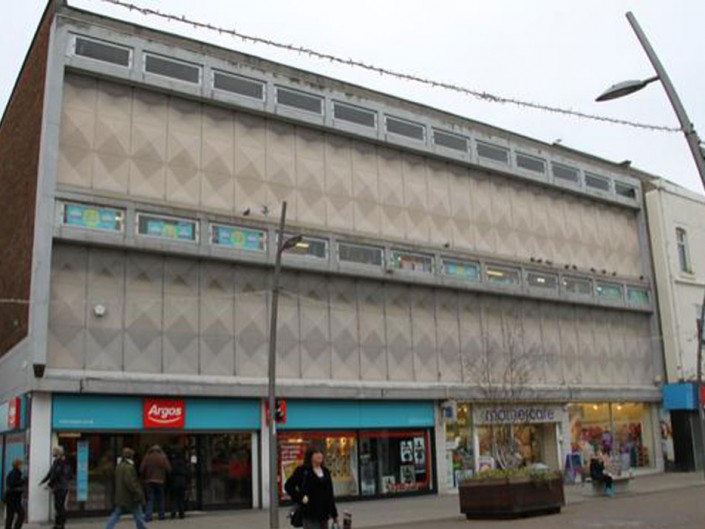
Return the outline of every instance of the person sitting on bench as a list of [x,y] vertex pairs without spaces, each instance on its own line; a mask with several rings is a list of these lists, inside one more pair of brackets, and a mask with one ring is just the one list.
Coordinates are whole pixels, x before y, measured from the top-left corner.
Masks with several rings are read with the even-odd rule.
[[596,483],[604,483],[605,487],[605,494],[610,497],[614,497],[614,488],[613,477],[610,473],[605,471],[605,463],[606,457],[599,450],[591,459],[589,468],[591,480]]

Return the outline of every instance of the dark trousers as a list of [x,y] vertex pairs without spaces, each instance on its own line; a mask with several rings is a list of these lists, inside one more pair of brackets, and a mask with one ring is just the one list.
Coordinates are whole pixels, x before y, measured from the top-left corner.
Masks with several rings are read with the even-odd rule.
[[57,489],[53,491],[54,504],[55,518],[55,522],[54,527],[58,529],[62,529],[65,527],[66,519],[66,503],[68,492],[68,490],[63,490]]
[[151,521],[153,517],[154,505],[156,500],[158,507],[158,516],[161,521],[165,518],[165,508],[164,485],[159,483],[147,483],[146,486],[147,498],[147,502],[145,516],[146,521]]
[[[20,529],[22,526],[24,521],[25,513],[22,503],[22,493],[8,493],[6,499],[6,510],[5,529]],[[14,527],[13,524],[13,518],[14,520]]]
[[185,501],[186,487],[172,487],[170,491],[171,499],[171,518],[175,518],[177,511],[180,518],[184,518],[185,505]]

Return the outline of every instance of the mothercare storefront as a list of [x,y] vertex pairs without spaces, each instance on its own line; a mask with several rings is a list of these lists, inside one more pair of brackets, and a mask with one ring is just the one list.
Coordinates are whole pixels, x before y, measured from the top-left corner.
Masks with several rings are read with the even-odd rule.
[[158,443],[168,455],[184,454],[190,466],[192,478],[188,493],[190,509],[252,507],[258,497],[258,473],[252,469],[257,468],[260,424],[260,401],[255,399],[185,398],[167,399],[100,395],[55,395],[53,399],[52,428],[57,440],[65,449],[69,461],[76,472],[75,489],[69,496],[69,511],[76,513],[94,513],[111,509],[113,504],[115,463],[123,446],[130,446],[136,450],[137,465],[150,446]]
[[12,398],[7,401],[0,403],[0,474],[1,478],[0,487],[0,498],[3,498],[6,476],[11,471],[13,461],[17,459],[22,460],[26,468],[27,458],[26,413],[27,407],[27,399],[24,395]]

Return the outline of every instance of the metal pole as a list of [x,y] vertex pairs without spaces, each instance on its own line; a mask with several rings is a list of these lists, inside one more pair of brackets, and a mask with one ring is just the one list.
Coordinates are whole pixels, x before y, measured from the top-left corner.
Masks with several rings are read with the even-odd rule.
[[687,141],[704,187],[705,189],[705,160],[700,149],[700,139],[692,123],[689,119],[678,95],[667,73],[643,31],[632,13],[628,12],[626,17],[640,42],[665,90],[675,112]]
[[279,502],[278,489],[278,460],[276,414],[276,349],[279,288],[279,279],[281,268],[281,256],[284,248],[285,238],[284,232],[287,204],[285,200],[282,204],[278,236],[276,244],[275,267],[272,282],[272,291],[270,323],[268,365],[269,441],[269,491],[270,529],[279,529],[279,523],[278,506]]
[[[701,442],[705,443],[705,410],[703,406],[702,398],[703,380],[702,376],[703,344],[703,333],[705,322],[705,298],[701,306],[700,319],[698,323],[698,334],[697,338],[698,342],[697,359],[697,396],[696,401],[698,406],[701,438]],[[705,451],[702,458],[703,470],[705,474]]]
[[[692,123],[688,117],[680,99],[666,71],[632,12],[627,12],[626,17],[640,42],[665,90],[678,119],[696,165],[704,190],[705,188],[705,161],[704,154],[701,148],[701,141]],[[699,345],[697,359],[697,399],[699,414],[701,441],[705,447],[705,412],[701,398],[701,394],[703,386],[702,359],[702,331],[705,324],[703,318],[705,314],[705,293],[704,295],[701,308],[700,324],[698,328],[698,339]],[[705,448],[703,452],[703,470],[705,473]]]

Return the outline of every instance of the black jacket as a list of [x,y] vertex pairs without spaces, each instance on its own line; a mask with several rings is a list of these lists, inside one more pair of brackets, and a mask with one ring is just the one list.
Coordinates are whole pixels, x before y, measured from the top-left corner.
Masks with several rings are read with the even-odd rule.
[[[319,478],[310,466],[301,465],[297,468],[285,484],[285,490],[294,501],[301,506],[305,518],[316,520],[326,520],[339,517],[334,498],[333,487],[331,475],[327,468],[323,467],[323,477]],[[303,496],[308,496],[308,502],[303,504]]]
[[169,478],[169,484],[172,489],[185,489],[187,488],[191,478],[190,470],[186,461],[183,456],[177,455],[171,461],[171,472]]
[[17,496],[21,496],[23,492],[25,480],[20,470],[14,467],[8,474],[6,480],[6,493],[8,497],[12,495]]
[[600,460],[596,458],[592,458],[590,462],[589,470],[591,479],[595,481],[601,481],[604,477],[604,463]]
[[65,491],[69,489],[69,484],[73,476],[71,469],[63,455],[58,457],[55,457],[49,471],[40,484],[48,483],[49,487],[54,491]]

